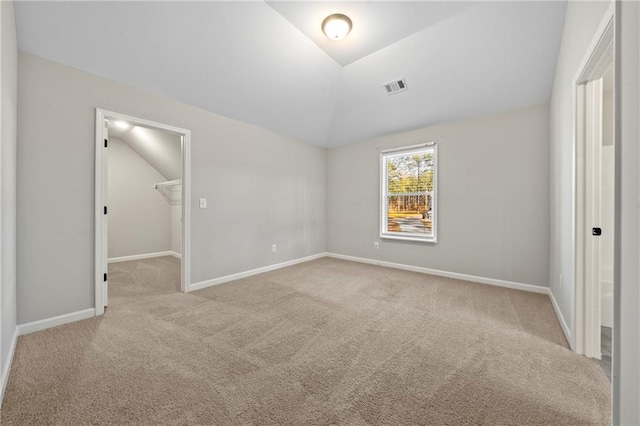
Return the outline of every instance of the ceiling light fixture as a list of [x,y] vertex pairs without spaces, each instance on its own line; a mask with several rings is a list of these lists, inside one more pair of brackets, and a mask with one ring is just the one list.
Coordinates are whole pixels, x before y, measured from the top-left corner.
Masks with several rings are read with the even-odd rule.
[[324,19],[321,26],[322,30],[329,39],[336,40],[341,40],[351,31],[352,27],[352,23],[351,19],[347,16],[343,14],[332,14]]
[[115,121],[114,124],[116,126],[119,128],[124,129],[126,129],[130,127],[128,123],[123,121]]

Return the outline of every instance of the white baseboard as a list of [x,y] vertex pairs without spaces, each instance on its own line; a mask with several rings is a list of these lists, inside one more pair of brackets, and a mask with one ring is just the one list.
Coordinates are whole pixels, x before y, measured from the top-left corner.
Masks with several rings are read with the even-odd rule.
[[548,294],[557,317],[561,326],[562,330],[569,345],[572,350],[576,350],[573,347],[573,342],[571,338],[571,331],[559,307],[552,291],[549,288]]
[[65,324],[85,319],[90,318],[95,316],[95,308],[92,308],[70,313],[54,317],[18,325],[18,335],[23,335],[42,330]]
[[169,251],[170,255],[176,258],[180,259],[182,258],[181,254],[178,253],[174,251]]
[[450,278],[477,283],[486,284],[508,288],[543,294],[548,294],[548,287],[534,285],[515,282],[476,276],[427,268],[378,260],[350,256],[333,253],[327,253],[328,257],[351,261],[404,270],[432,275]]
[[136,260],[152,258],[158,257],[171,256],[177,257],[181,256],[172,251],[166,251],[162,252],[148,253],[144,254],[127,256],[110,258],[108,259],[108,263],[113,263],[129,261]]
[[309,256],[271,265],[225,276],[192,284],[189,287],[189,291],[193,291],[220,284],[259,274],[270,271],[290,266],[309,261],[321,258],[326,257],[328,253],[321,253]]
[[19,332],[18,331],[18,327],[16,326],[13,333],[11,343],[5,364],[2,367],[2,372],[0,388],[0,404],[2,403],[8,381],[16,347]]

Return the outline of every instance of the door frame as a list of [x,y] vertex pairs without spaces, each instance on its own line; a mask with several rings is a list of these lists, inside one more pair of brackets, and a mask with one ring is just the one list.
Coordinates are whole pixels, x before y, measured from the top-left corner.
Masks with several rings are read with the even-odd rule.
[[181,265],[181,290],[184,294],[189,291],[190,281],[190,227],[191,219],[190,215],[191,193],[191,134],[190,130],[98,108],[95,108],[95,115],[96,119],[95,126],[95,231],[95,306],[96,316],[104,314],[107,298],[104,276],[107,272],[108,257],[107,248],[107,217],[104,213],[104,206],[108,206],[107,202],[107,152],[105,148],[105,141],[108,137],[106,123],[106,119],[121,120],[136,125],[164,130],[180,134],[182,138],[182,242]]
[[576,353],[592,357],[600,357],[599,337],[600,333],[599,315],[594,312],[599,309],[600,296],[596,292],[600,287],[599,280],[590,279],[591,270],[586,269],[594,249],[589,242],[591,236],[591,228],[597,225],[587,222],[590,216],[587,212],[588,191],[593,189],[593,185],[587,184],[586,163],[587,145],[592,138],[586,127],[586,116],[588,112],[585,107],[587,83],[601,77],[610,63],[615,65],[614,54],[615,49],[614,6],[613,2],[607,10],[590,45],[574,80],[573,89],[574,114],[573,175],[574,202],[573,207],[573,262],[575,282],[575,289],[573,325],[570,345]]

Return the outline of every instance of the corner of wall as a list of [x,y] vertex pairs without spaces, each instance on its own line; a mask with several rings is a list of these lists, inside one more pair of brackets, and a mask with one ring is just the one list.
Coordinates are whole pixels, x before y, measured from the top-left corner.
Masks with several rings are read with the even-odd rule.
[[0,373],[0,407],[4,398],[5,391],[7,386],[15,351],[17,345],[18,335],[18,327],[14,326],[11,340],[9,343],[9,349],[4,364]]
[[7,384],[17,340],[16,295],[16,181],[17,159],[16,153],[17,143],[17,69],[18,55],[14,8],[13,1],[1,1],[0,6],[0,38],[1,42],[0,53],[0,82],[1,86],[0,111],[0,148],[1,152],[0,175],[0,215],[2,219],[0,225],[1,258],[0,293],[0,383],[0,402]]
[[565,319],[563,314],[557,302],[556,298],[554,294],[553,289],[549,288],[549,297],[551,301],[553,307],[567,342],[572,350],[575,350],[573,343],[571,329],[569,325]]

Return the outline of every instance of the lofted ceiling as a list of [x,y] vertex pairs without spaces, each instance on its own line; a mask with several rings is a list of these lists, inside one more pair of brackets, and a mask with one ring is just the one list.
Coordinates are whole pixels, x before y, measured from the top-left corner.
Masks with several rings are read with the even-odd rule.
[[[340,2],[278,1],[206,2],[142,2],[25,1],[15,3],[19,50],[163,95],[213,112],[256,125],[307,143],[330,147],[415,128],[544,103],[549,100],[564,21],[565,1],[544,1],[452,2],[448,1]],[[321,21],[330,13],[347,13],[353,20],[353,32],[340,42],[325,39],[320,30]],[[409,91],[387,96],[382,83],[405,77]]]
[[[471,2],[453,1],[446,2],[414,1],[400,2],[380,1],[374,2],[354,1],[350,2],[268,1],[268,4],[340,64],[344,66],[375,52],[413,34],[436,24],[475,4]],[[350,34],[345,39],[338,41],[328,39],[322,31],[320,24],[324,18],[336,12],[349,16],[354,24]]]

